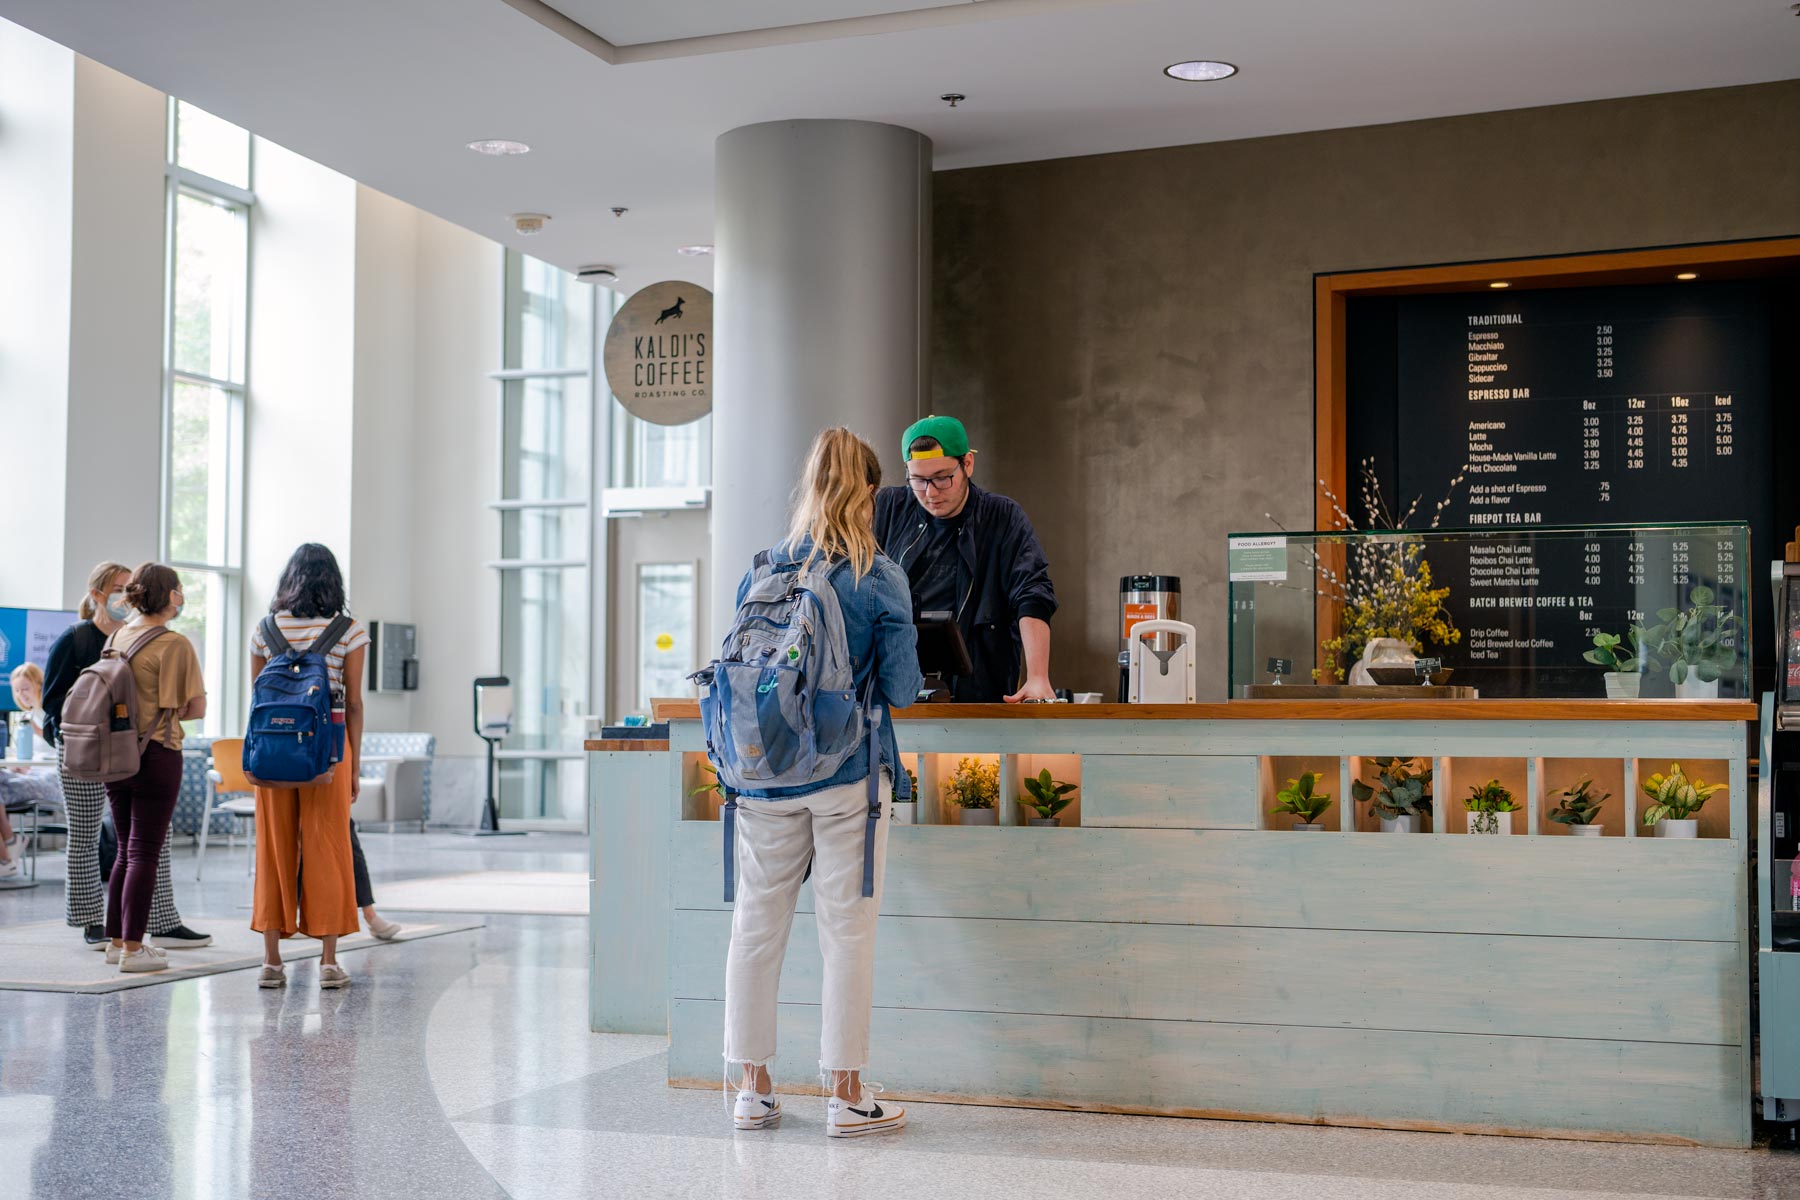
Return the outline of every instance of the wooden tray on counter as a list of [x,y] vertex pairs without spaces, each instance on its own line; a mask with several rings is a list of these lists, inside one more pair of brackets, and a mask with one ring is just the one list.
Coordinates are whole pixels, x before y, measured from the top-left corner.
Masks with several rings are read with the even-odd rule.
[[1242,686],[1240,699],[1263,700],[1470,700],[1479,698],[1479,690],[1473,686],[1373,685],[1251,684]]

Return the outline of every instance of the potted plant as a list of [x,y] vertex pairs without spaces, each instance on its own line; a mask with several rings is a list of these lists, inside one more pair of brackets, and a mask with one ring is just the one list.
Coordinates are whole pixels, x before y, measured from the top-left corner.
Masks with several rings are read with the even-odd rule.
[[1583,653],[1584,660],[1602,667],[1606,673],[1604,677],[1605,695],[1607,699],[1634,699],[1639,697],[1646,650],[1640,642],[1641,629],[1633,626],[1628,628],[1623,638],[1609,633],[1596,633],[1593,638],[1594,648]]
[[1471,794],[1463,800],[1467,810],[1468,832],[1472,834],[1509,835],[1512,831],[1512,814],[1519,809],[1510,791],[1501,785],[1497,779],[1491,779],[1482,785],[1470,787]]
[[894,824],[916,824],[918,788],[917,775],[911,767],[905,767],[905,772],[910,782],[909,794],[912,798],[904,802],[899,800],[897,785],[891,791],[893,818]]
[[1357,780],[1351,786],[1354,801],[1370,803],[1379,817],[1381,832],[1412,833],[1416,823],[1421,824],[1430,811],[1432,769],[1428,760],[1414,758],[1376,757],[1377,777],[1372,784]]
[[1717,699],[1719,679],[1737,664],[1736,636],[1740,630],[1736,616],[1723,606],[1715,603],[1715,592],[1702,584],[1691,589],[1688,609],[1664,608],[1657,613],[1660,623],[1645,631],[1651,654],[1658,664],[1667,663],[1671,682],[1675,684],[1678,699]]
[[1079,785],[1053,779],[1050,772],[1046,767],[1035,777],[1029,777],[1024,780],[1024,786],[1029,798],[1020,798],[1021,806],[1037,814],[1028,820],[1028,824],[1034,826],[1056,826],[1060,824],[1058,814],[1071,803],[1070,794],[1077,790]]
[[1592,779],[1584,775],[1573,784],[1556,793],[1561,800],[1549,816],[1551,821],[1567,826],[1569,834],[1581,836],[1602,836],[1605,827],[1595,821],[1604,801],[1610,797],[1610,793],[1603,792],[1596,796],[1591,793]]
[[1642,785],[1643,790],[1656,801],[1644,812],[1643,825],[1654,826],[1658,837],[1691,839],[1697,837],[1697,821],[1694,816],[1712,795],[1725,789],[1725,784],[1708,784],[1697,777],[1690,779],[1683,771],[1679,763],[1672,763],[1668,775],[1655,773]]
[[1296,831],[1323,831],[1325,827],[1316,820],[1330,805],[1331,799],[1329,795],[1315,790],[1320,777],[1318,772],[1308,771],[1296,779],[1290,779],[1287,786],[1277,793],[1277,804],[1270,815],[1288,814],[1298,818],[1292,828]]
[[997,825],[996,807],[999,796],[999,768],[997,762],[986,762],[973,758],[965,757],[960,759],[946,789],[947,797],[960,808],[959,823],[965,825]]

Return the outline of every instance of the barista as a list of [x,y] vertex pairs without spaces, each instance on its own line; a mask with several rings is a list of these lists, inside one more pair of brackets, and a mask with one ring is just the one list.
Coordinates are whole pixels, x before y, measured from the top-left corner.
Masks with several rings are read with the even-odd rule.
[[875,500],[875,531],[883,552],[907,572],[916,613],[951,612],[969,649],[974,674],[950,681],[956,702],[1015,702],[1055,699],[1049,675],[1050,620],[1058,607],[1044,552],[1023,509],[1009,498],[977,488],[972,482],[975,458],[960,420],[930,415],[909,427],[901,439],[907,486],[880,489]]

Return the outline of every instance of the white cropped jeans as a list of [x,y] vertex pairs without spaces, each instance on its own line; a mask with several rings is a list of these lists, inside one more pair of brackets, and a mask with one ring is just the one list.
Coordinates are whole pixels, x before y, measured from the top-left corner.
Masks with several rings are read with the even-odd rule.
[[726,974],[724,1056],[728,1063],[767,1066],[775,1056],[779,980],[799,892],[809,859],[818,937],[823,964],[820,1072],[865,1070],[868,1056],[876,927],[884,879],[887,833],[892,821],[890,782],[885,769],[878,781],[884,814],[875,829],[873,897],[861,896],[868,793],[867,778],[788,800],[739,799],[736,823],[736,896]]

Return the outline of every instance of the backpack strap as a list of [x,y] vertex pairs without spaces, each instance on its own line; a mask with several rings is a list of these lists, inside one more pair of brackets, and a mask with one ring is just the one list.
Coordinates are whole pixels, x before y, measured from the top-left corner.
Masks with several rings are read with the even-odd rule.
[[[174,708],[159,709],[159,718],[137,739],[140,756],[159,730],[174,729],[178,710]],[[169,630],[166,625],[153,626],[136,640],[121,656],[128,665],[144,647]],[[112,639],[109,637],[109,648],[118,653],[116,647],[110,645]]]
[[724,879],[723,898],[726,903],[734,903],[736,878],[735,861],[735,820],[737,809],[737,793],[728,789],[724,793],[726,800],[721,812],[723,844],[723,861]]
[[131,662],[135,657],[145,646],[169,630],[166,625],[151,626],[149,631],[139,637],[127,651],[122,656],[127,663]]
[[880,791],[880,750],[878,734],[879,717],[872,707],[867,711],[868,737],[868,806],[865,827],[865,837],[861,895],[866,898],[872,898],[874,893],[874,858],[878,827],[882,814]]
[[353,618],[341,612],[329,623],[308,648],[308,652],[325,657],[353,625]]
[[263,636],[265,645],[269,652],[268,657],[272,659],[290,651],[291,646],[279,626],[273,613],[265,616],[259,624],[259,629]]

